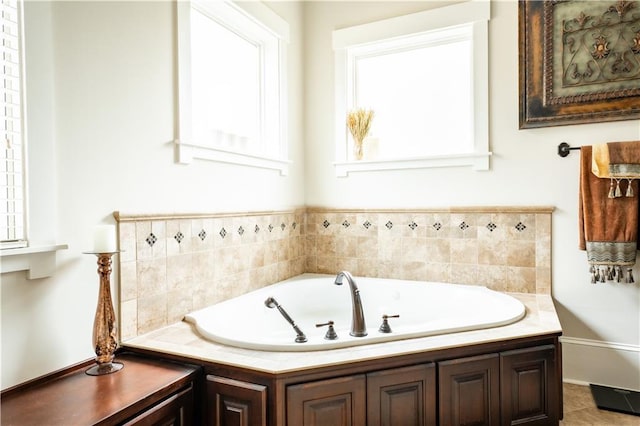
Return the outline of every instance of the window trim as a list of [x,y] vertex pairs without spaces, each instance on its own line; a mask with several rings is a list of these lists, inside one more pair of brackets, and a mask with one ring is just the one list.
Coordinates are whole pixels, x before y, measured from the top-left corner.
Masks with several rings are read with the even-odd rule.
[[278,146],[279,156],[275,158],[257,153],[245,153],[199,144],[193,141],[191,130],[191,89],[190,66],[190,15],[191,3],[204,6],[205,2],[195,1],[180,1],[176,2],[178,25],[178,116],[179,123],[178,136],[174,143],[177,163],[189,164],[195,159],[200,159],[265,169],[278,170],[282,176],[288,175],[290,163],[288,156],[287,86],[287,51],[286,46],[289,42],[289,24],[261,2],[243,2],[239,4],[229,0],[222,0],[215,3],[215,8],[221,8],[232,14],[240,14],[268,31],[278,38],[279,105],[279,141]]
[[9,248],[0,250],[0,274],[21,271],[26,271],[28,280],[37,279],[48,277],[52,275],[56,269],[56,251],[69,249],[67,244],[53,244],[49,245],[41,245],[18,248]]
[[[470,166],[475,170],[489,170],[489,160],[492,154],[489,150],[488,123],[488,23],[490,16],[490,1],[474,0],[467,2],[337,30],[333,32],[333,47],[335,51],[335,142],[336,148],[334,164],[337,176],[344,177],[353,172],[408,169],[439,167]],[[474,153],[460,154],[371,161],[349,160],[349,147],[346,127],[344,123],[351,95],[348,91],[349,67],[349,49],[363,46],[369,43],[380,42],[396,38],[409,37],[422,32],[456,26],[464,24],[472,25],[473,76],[474,128]]]

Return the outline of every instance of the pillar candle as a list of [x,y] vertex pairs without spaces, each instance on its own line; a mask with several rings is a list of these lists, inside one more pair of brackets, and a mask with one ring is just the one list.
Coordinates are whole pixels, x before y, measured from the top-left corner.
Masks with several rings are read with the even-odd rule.
[[95,228],[94,235],[94,243],[93,252],[98,253],[111,253],[117,251],[116,232],[115,226],[111,225],[100,225]]

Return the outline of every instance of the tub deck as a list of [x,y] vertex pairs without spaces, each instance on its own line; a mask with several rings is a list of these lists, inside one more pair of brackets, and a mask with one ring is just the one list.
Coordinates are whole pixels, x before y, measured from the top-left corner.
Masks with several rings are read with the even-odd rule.
[[551,296],[540,294],[506,293],[521,301],[526,307],[526,316],[516,323],[494,328],[403,340],[345,348],[307,352],[273,352],[238,348],[215,343],[201,337],[192,325],[185,322],[176,323],[124,342],[121,346],[163,353],[205,362],[248,369],[264,373],[279,374],[356,362],[467,346],[539,336],[561,336],[562,329]]

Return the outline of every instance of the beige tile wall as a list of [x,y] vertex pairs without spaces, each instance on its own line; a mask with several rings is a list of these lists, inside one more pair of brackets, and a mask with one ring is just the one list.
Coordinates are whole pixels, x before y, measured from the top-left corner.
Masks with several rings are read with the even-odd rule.
[[120,264],[120,340],[125,340],[180,320],[186,313],[305,272],[332,273],[348,269],[353,275],[483,285],[500,291],[550,293],[551,207],[476,207],[432,210],[344,210],[311,208],[288,211],[244,214],[147,216],[115,214],[119,224]]
[[305,217],[304,210],[284,212],[229,215],[204,215],[140,216],[115,214],[119,224],[120,269],[120,333],[122,341],[181,320],[186,313],[247,292],[303,273],[305,261],[302,234]]
[[347,269],[355,275],[482,285],[500,291],[535,293],[550,293],[551,208],[477,208],[473,209],[450,209],[439,211],[341,211],[317,209],[307,209],[306,248],[306,272],[329,273]]

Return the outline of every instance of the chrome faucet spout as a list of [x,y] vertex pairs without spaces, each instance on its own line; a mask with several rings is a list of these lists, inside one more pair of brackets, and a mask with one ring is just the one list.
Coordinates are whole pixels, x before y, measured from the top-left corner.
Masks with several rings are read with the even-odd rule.
[[367,335],[364,313],[361,300],[360,293],[354,278],[348,271],[342,271],[337,274],[334,284],[339,285],[343,285],[343,279],[346,279],[349,284],[352,301],[352,321],[350,335],[357,337],[363,337]]

